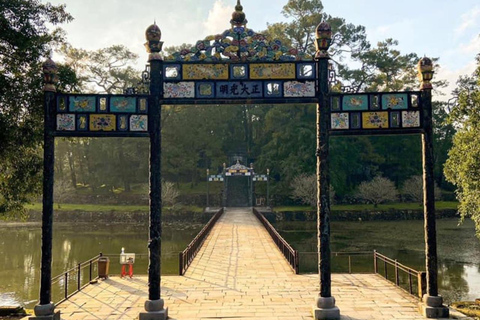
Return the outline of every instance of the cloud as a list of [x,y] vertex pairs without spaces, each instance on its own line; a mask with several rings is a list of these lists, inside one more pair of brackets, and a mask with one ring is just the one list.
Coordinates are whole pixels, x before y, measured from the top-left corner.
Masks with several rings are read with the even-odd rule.
[[226,5],[222,0],[216,0],[212,8],[209,12],[207,19],[204,23],[204,27],[208,35],[218,34],[218,33],[222,32],[230,27],[229,22],[231,18],[231,15],[234,10],[233,6]]
[[455,29],[455,33],[458,37],[460,35],[468,29],[474,27],[478,24],[478,19],[480,16],[480,6],[475,6],[473,9],[468,12],[463,14],[461,17],[462,23]]
[[480,53],[480,34],[477,34],[472,38],[468,44],[462,44],[460,47],[460,51],[465,54],[475,54]]
[[460,76],[470,76],[474,72],[476,68],[476,64],[475,60],[471,60],[468,64],[466,64],[460,68],[454,69],[447,67],[441,68],[436,71],[434,78],[438,80],[447,80],[449,85],[445,88],[439,90],[445,95],[434,97],[438,100],[443,101],[448,101],[452,96],[452,91],[457,87],[456,83]]

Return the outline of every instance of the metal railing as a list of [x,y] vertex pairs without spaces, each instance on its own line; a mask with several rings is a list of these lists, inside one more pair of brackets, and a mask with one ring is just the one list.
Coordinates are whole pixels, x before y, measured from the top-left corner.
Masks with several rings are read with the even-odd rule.
[[[64,292],[56,296],[57,297],[63,296],[58,302],[55,302],[55,306],[66,300],[83,289],[85,287],[89,285],[91,281],[98,278],[97,276],[93,276],[94,269],[97,268],[97,263],[99,258],[103,256],[100,254],[86,261],[80,263],[76,266],[52,278],[51,282],[53,287],[55,284],[59,284],[59,288]],[[73,286],[69,286],[69,283],[73,281]]]
[[[361,257],[365,257],[364,261],[365,259],[371,259],[372,253],[371,251],[360,251],[356,252],[333,252],[331,253],[332,257],[332,262],[334,258],[346,257],[348,262],[347,269],[347,273],[352,274],[354,267],[353,269],[354,260],[359,260],[357,259]],[[355,271],[355,273],[360,273],[357,271]],[[370,268],[370,272],[371,274],[371,270]],[[363,273],[365,273],[364,270]]]
[[195,257],[201,247],[207,236],[224,211],[223,207],[215,214],[190,243],[185,250],[179,253],[179,275],[183,275],[186,271]]
[[299,275],[299,258],[298,251],[293,249],[289,243],[285,240],[283,238],[270,223],[257,209],[253,208],[253,212],[266,229],[269,234],[288,262],[295,273]]
[[[396,259],[392,259],[375,251],[374,252],[374,271],[377,275],[382,273],[379,269],[383,269],[383,275],[388,280],[393,283],[398,287],[413,295],[419,296],[420,300],[426,292],[426,273],[422,271],[418,271],[399,263]],[[393,273],[389,272],[389,270],[394,272]]]

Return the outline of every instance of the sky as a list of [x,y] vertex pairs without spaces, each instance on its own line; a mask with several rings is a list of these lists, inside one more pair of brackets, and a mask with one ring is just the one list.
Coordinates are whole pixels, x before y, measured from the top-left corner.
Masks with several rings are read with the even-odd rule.
[[[441,68],[436,71],[435,79],[446,79],[450,84],[443,97],[437,96],[437,100],[448,100],[459,76],[472,74],[476,67],[475,57],[480,51],[480,3],[476,0],[405,0],[401,1],[383,0],[322,0],[325,12],[333,16],[344,18],[348,23],[365,26],[368,39],[372,44],[390,38],[400,41],[398,48],[403,54],[415,53],[421,56],[438,57]],[[75,47],[94,50],[118,44],[124,45],[139,55],[136,67],[143,69],[148,56],[143,45],[145,41],[145,29],[155,21],[162,31],[162,39],[165,47],[185,43],[194,43],[210,35],[220,33],[229,28],[229,22],[237,0],[140,0],[136,1],[114,0],[49,0],[53,4],[66,4],[66,10],[74,17],[74,21],[61,26],[67,31],[67,40]],[[288,0],[241,0],[248,20],[248,27],[258,32],[266,29],[268,23],[287,21],[281,12]]]

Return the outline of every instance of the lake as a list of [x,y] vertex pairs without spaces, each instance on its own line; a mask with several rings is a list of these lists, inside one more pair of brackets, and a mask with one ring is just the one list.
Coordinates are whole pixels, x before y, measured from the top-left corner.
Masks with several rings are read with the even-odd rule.
[[[148,225],[78,223],[72,224],[56,223],[54,229],[52,276],[57,275],[96,255],[100,252],[110,256],[110,274],[120,274],[118,255],[124,246],[126,252],[133,252],[137,254],[134,270],[134,274],[147,274],[148,258],[147,259]],[[28,224],[2,223],[0,227],[0,305],[10,305],[21,304],[31,309],[36,303],[39,296],[41,245],[41,233],[40,224]],[[374,221],[372,222],[332,222],[332,251],[348,252],[369,251],[375,250],[418,270],[424,270],[423,221]],[[439,268],[439,289],[447,302],[462,299],[472,299],[480,297],[480,242],[475,236],[473,222],[467,221],[459,227],[456,219],[437,220]],[[203,226],[201,223],[164,223],[162,241],[162,274],[178,274],[178,253],[185,248]],[[316,272],[316,222],[279,222],[276,226],[285,238],[300,252],[300,267],[302,272]],[[372,264],[371,258],[353,260],[353,271],[371,268]],[[334,272],[345,272],[345,261],[333,256],[332,267]]]
[[[400,221],[379,221],[331,222],[331,252],[371,252],[375,250],[405,265],[420,271],[425,270],[424,235],[422,220],[404,220]],[[460,300],[473,300],[480,297],[480,240],[476,237],[473,221],[467,220],[461,225],[457,219],[439,219],[437,223],[437,243],[439,276],[438,280],[440,293],[447,303]],[[317,249],[316,222],[296,222],[277,222],[275,226],[285,239],[296,249],[300,252],[300,272],[305,273],[317,273]],[[364,258],[355,256],[352,261],[352,268],[353,272],[373,271],[373,260],[372,256]],[[332,272],[348,272],[348,260],[343,256],[336,257],[334,253],[332,257]]]
[[[147,274],[148,266],[148,225],[116,224],[104,225],[97,225],[89,223],[77,223],[73,224],[58,223],[54,225],[52,256],[53,254],[52,277],[60,274],[70,268],[97,255],[101,252],[110,256],[110,274],[120,274],[119,255],[123,246],[127,252],[137,253],[136,260],[134,266],[134,274]],[[33,308],[39,297],[41,249],[41,224],[30,224],[2,223],[0,229],[0,305],[24,305],[29,308]],[[178,253],[186,248],[188,244],[202,228],[204,224],[183,222],[164,224],[162,238],[162,274],[178,274]],[[55,295],[54,286],[51,295]],[[61,300],[53,296],[54,301]]]

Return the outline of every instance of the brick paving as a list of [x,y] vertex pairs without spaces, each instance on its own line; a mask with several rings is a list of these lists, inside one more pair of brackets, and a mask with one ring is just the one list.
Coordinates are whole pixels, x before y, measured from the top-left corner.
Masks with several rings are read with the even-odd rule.
[[[288,320],[312,319],[312,308],[319,289],[318,275],[295,275],[260,223],[250,211],[235,209],[228,209],[212,230],[201,250],[184,276],[162,276],[162,295],[171,319],[243,319]],[[332,294],[336,298],[343,320],[379,319],[392,319],[401,320],[424,319],[417,311],[417,300],[377,275],[369,274],[332,274]],[[135,276],[131,279],[113,277],[88,287],[57,307],[61,312],[62,319],[137,319],[139,313],[144,311],[144,303],[148,296],[147,276]]]

